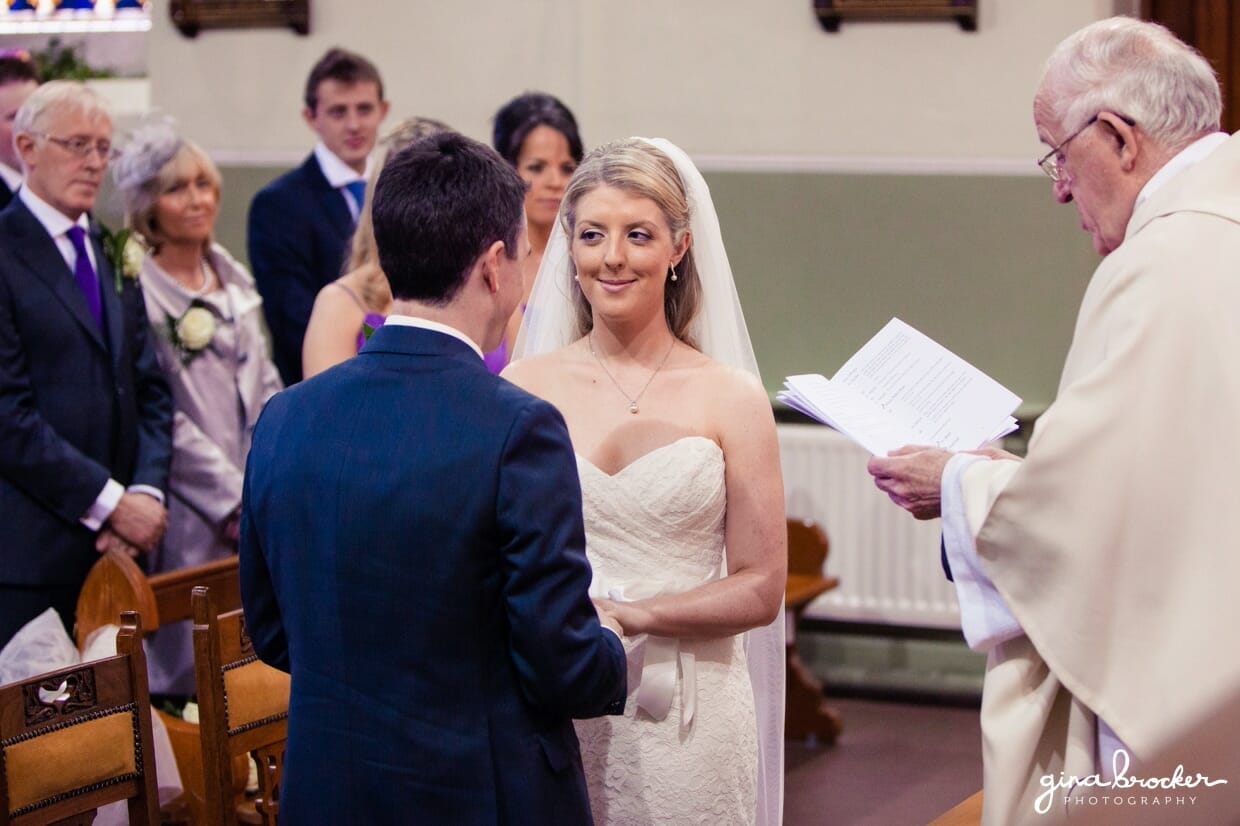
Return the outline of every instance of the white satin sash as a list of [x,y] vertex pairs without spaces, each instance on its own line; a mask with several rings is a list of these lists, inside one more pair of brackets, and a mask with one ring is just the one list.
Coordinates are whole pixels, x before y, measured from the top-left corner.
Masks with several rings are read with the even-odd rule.
[[[670,711],[678,674],[682,682],[682,724],[686,727],[691,725],[696,709],[696,658],[693,652],[682,650],[680,638],[658,636],[648,634],[640,681],[635,693],[635,700],[638,706],[658,722],[665,719]],[[601,581],[596,577],[590,588],[590,596],[598,598],[606,598],[618,602],[631,602],[658,596],[683,593],[718,578],[717,572],[700,579],[683,578],[654,583],[626,579]]]

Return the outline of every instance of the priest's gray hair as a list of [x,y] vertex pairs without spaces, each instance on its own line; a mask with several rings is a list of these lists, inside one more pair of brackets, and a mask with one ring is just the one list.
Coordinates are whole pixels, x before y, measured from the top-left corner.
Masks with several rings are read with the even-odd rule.
[[1079,128],[1100,111],[1131,117],[1142,130],[1166,150],[1178,151],[1196,139],[1219,129],[1222,105],[1219,83],[1207,60],[1161,25],[1126,17],[1113,17],[1088,25],[1065,39],[1048,58],[1037,96],[1054,112],[1065,134]]
[[49,81],[36,89],[21,106],[14,116],[13,134],[32,134],[42,132],[53,110],[60,112],[82,112],[91,117],[104,117],[111,121],[111,113],[106,99],[92,88],[75,81]]

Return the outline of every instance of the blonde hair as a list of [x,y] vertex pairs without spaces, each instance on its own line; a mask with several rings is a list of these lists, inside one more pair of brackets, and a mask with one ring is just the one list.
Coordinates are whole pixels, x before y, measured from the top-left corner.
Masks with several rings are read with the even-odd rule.
[[[143,238],[152,251],[157,253],[166,239],[156,220],[155,209],[158,197],[180,182],[190,180],[198,173],[205,174],[215,193],[218,206],[222,193],[222,178],[215,164],[201,148],[192,142],[181,141],[170,158],[159,167],[151,176],[134,187],[122,190],[126,205],[126,225]],[[209,236],[204,243],[204,250],[210,247],[212,240]]]
[[385,306],[391,297],[390,287],[379,263],[378,249],[374,234],[372,211],[373,195],[378,178],[388,158],[422,137],[451,129],[446,124],[430,118],[412,117],[401,122],[379,141],[367,181],[364,202],[359,213],[357,225],[350,241],[349,254],[345,268],[346,274],[365,269],[366,277],[360,286],[362,302],[369,308],[379,308]]
[[[570,244],[575,232],[577,206],[583,196],[601,186],[609,186],[653,201],[661,210],[672,234],[673,243],[679,243],[690,228],[690,207],[684,185],[671,158],[644,139],[629,138],[604,145],[589,153],[573,175],[562,201],[561,220]],[[678,280],[666,282],[664,300],[665,319],[673,335],[691,346],[697,346],[687,333],[701,303],[701,285],[691,245],[674,269]],[[580,290],[575,290],[573,296],[578,335],[584,335],[592,329],[593,321],[590,305]]]

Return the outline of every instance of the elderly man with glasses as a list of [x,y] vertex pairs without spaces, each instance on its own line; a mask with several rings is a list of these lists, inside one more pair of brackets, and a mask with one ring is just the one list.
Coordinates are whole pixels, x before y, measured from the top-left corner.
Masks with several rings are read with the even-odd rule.
[[1229,636],[1240,624],[1240,546],[1234,517],[1240,447],[1240,137],[1220,133],[1220,86],[1206,61],[1160,26],[1121,17],[1094,23],[1066,39],[1050,57],[1032,109],[1039,137],[1051,150],[1039,161],[1059,202],[1073,203],[1103,260],[1088,285],[1056,400],[1040,419],[1023,461],[995,449],[976,456],[910,446],[869,463],[877,486],[920,519],[942,516],[945,557],[957,588],[966,640],[989,657],[981,712],[984,741],[984,822],[1233,823],[1240,805],[1240,649]]
[[154,356],[144,303],[134,273],[118,271],[90,218],[111,149],[112,123],[101,98],[81,84],[60,81],[42,85],[23,103],[14,120],[14,142],[26,179],[13,200],[0,214],[0,510],[4,524],[0,537],[0,645],[46,608],[53,607],[71,632],[78,592],[98,553],[113,548],[133,554],[154,549],[165,528],[164,490],[169,468],[172,402]]

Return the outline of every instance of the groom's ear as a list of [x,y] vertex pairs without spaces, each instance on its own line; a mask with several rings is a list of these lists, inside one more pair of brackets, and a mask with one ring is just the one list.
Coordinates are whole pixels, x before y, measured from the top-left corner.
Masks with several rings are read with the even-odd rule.
[[503,276],[500,264],[500,257],[506,255],[506,246],[503,240],[497,240],[484,251],[480,257],[477,266],[480,266],[482,271],[481,276],[489,292],[493,294],[497,293],[501,288],[500,280]]

